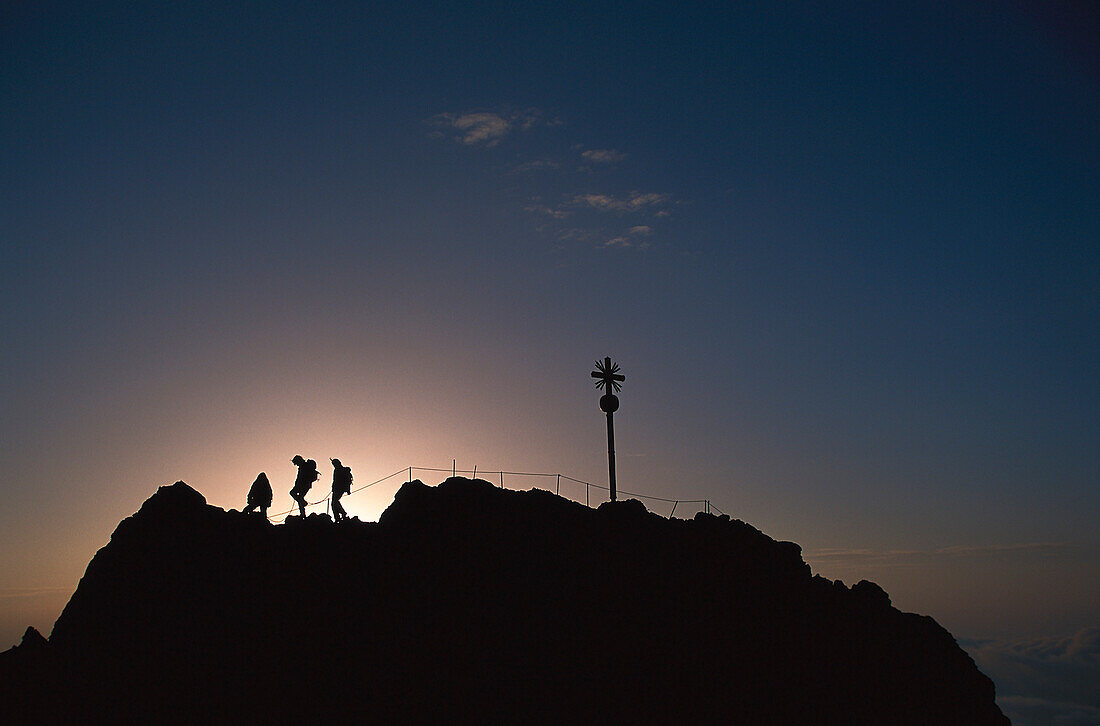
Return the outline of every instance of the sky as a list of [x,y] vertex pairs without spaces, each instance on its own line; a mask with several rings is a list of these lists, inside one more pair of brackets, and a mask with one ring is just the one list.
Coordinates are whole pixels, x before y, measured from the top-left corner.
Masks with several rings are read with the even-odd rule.
[[[93,554],[157,486],[184,479],[220,508],[240,508],[256,472],[266,471],[284,511],[298,452],[323,463],[339,456],[364,484],[410,466],[559,473],[606,485],[605,424],[589,374],[594,360],[610,355],[627,375],[615,421],[620,489],[671,499],[702,499],[774,537],[799,542],[815,572],[847,582],[879,581],[901,609],[931,615],[976,652],[1051,654],[1060,642],[1095,655],[1100,614],[1100,301],[1100,71],[1096,10],[1087,3],[583,3],[527,4],[101,3],[88,6],[10,2],[0,14],[0,327],[5,343],[0,359],[0,646],[16,642],[28,623],[48,632]],[[376,520],[404,478],[396,477],[344,500],[351,515]],[[1043,722],[1023,685],[1016,721]],[[1062,693],[1061,698],[1100,722],[1100,702]],[[523,489],[557,480],[514,477],[506,483]]]

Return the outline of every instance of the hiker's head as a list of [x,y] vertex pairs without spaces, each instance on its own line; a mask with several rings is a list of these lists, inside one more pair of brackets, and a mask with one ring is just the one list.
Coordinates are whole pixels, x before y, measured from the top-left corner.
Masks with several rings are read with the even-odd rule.
[[342,465],[341,461],[337,458],[333,458],[329,460],[331,461],[331,462],[334,467],[338,467],[342,466]]
[[317,467],[317,463],[316,461],[312,459],[307,459],[306,464],[311,468],[316,469]]
[[307,462],[299,455],[295,455],[291,460],[295,465],[300,466],[304,465]]

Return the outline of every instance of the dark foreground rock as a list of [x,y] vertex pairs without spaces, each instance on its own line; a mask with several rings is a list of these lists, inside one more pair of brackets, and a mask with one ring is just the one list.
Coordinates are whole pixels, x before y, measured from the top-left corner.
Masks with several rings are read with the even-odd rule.
[[0,655],[0,721],[7,723],[173,722],[196,723],[362,722],[853,724],[1001,726],[1008,723],[993,703],[993,684],[932,618],[898,612],[878,585],[864,581],[851,588],[811,575],[796,544],[774,541],[743,522],[701,514],[691,521],[662,519],[631,500],[593,510],[542,491],[506,492],[484,482],[455,478],[436,487],[407,483],[378,523],[333,523],[319,514],[274,527],[258,516],[216,509],[183,482],[161,489],[119,527],[93,560],[47,641],[28,632],[21,645]]

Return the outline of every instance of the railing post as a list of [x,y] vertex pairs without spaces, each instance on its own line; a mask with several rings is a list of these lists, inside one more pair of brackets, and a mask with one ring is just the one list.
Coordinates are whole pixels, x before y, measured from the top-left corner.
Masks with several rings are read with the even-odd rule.
[[556,475],[557,477],[556,489],[555,493],[559,495],[560,495],[560,480],[561,476],[560,473]]

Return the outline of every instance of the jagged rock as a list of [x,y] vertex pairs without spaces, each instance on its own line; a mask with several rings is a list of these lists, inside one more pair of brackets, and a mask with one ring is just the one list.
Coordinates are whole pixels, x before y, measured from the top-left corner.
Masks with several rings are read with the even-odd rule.
[[485,481],[453,478],[434,488],[417,481],[405,484],[377,523],[333,522],[322,514],[273,526],[259,516],[219,510],[182,482],[161,489],[120,526],[93,559],[45,645],[30,635],[0,658],[0,720],[7,722],[207,722],[370,720],[378,722],[727,723],[746,724],[1007,724],[993,702],[993,685],[932,618],[898,612],[880,587],[864,580],[851,588],[811,575],[797,544],[775,541],[742,521],[700,513],[692,520],[667,520],[629,499],[591,509],[543,491],[506,492]]
[[48,647],[48,641],[40,633],[37,629],[29,626],[26,630],[18,648],[32,650],[36,649],[40,650]]
[[869,606],[884,608],[892,604],[889,596],[878,584],[865,580],[861,580],[851,587],[852,594]]
[[19,644],[6,651],[0,653],[0,658],[5,661],[19,657],[35,657],[39,654],[43,653],[49,649],[49,643],[35,627],[28,626]]

